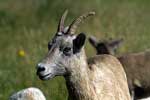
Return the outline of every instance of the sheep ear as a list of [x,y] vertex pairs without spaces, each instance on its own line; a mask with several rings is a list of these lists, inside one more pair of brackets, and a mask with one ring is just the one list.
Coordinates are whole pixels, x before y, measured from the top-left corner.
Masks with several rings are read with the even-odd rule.
[[73,53],[75,53],[79,52],[85,43],[86,37],[87,36],[83,33],[81,33],[78,35],[77,36],[73,41]]
[[89,41],[92,45],[92,47],[93,45],[96,49],[98,45],[98,43],[97,39],[93,36],[90,36],[88,40],[89,40]]
[[109,42],[109,47],[113,48],[111,49],[116,49],[123,43],[123,39],[121,38],[122,39],[111,40],[110,44]]

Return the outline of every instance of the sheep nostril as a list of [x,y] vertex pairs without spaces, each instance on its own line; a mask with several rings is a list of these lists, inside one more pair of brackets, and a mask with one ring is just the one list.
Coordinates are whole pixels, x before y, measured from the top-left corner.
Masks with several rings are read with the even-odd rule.
[[43,67],[39,67],[38,70],[38,72],[45,71],[45,68]]
[[37,73],[38,74],[41,72],[45,71],[45,67],[40,65],[40,67],[38,64]]

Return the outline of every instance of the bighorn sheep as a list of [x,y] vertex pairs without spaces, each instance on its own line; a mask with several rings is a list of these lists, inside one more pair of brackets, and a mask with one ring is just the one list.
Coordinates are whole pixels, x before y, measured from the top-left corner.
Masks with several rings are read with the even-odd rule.
[[66,28],[64,28],[64,21],[67,14],[67,12],[65,12],[60,20],[59,27],[58,25],[58,30],[52,41],[48,43],[48,45],[49,51],[47,55],[37,66],[37,75],[38,75],[40,79],[45,80],[51,79],[56,76],[64,76],[69,94],[68,100],[73,100],[130,100],[129,90],[128,89],[126,76],[122,66],[118,60],[114,57],[110,55],[105,55],[92,57],[87,60],[84,50],[84,45],[86,38],[85,34],[83,33],[78,34],[80,35],[75,35],[76,29],[82,20],[86,19],[87,17],[95,14],[95,12],[90,12],[86,14],[84,14],[72,22],[70,26]]
[[37,88],[31,87],[29,88],[28,88],[21,90],[16,93],[14,93],[14,94],[10,96],[9,100],[46,100],[44,94],[41,92],[42,91]]
[[[118,57],[117,57],[119,61],[120,61],[124,68],[127,76],[128,83],[130,90],[131,95],[132,95],[135,100],[138,99],[144,98],[150,96],[150,79],[148,78],[150,75],[150,50],[146,50],[148,51],[138,53],[126,54],[122,55]],[[98,42],[95,37],[94,39],[93,37],[89,39],[91,44],[93,45],[94,49],[95,47],[97,52],[97,54],[102,54],[100,49],[97,49],[98,48],[100,48],[92,44],[105,44],[106,45],[105,43],[99,42]],[[111,52],[108,52],[108,54],[111,54]],[[110,49],[111,49],[110,47],[107,51]],[[91,41],[92,39],[92,43]]]

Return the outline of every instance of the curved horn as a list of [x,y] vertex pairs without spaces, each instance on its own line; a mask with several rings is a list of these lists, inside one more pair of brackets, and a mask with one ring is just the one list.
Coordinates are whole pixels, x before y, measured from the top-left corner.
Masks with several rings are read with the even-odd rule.
[[61,32],[64,30],[64,22],[68,12],[68,10],[66,10],[63,14],[59,22],[58,29],[58,30],[56,31]]
[[73,21],[69,27],[67,34],[74,34],[77,28],[82,21],[88,17],[91,16],[95,15],[95,12],[91,11],[92,12],[89,12],[80,16],[75,20]]

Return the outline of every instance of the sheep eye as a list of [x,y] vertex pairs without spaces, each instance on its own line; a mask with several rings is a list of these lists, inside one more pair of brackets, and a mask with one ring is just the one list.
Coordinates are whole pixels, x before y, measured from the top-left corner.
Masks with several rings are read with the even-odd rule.
[[52,44],[50,42],[48,45],[48,50],[50,50],[52,46]]

